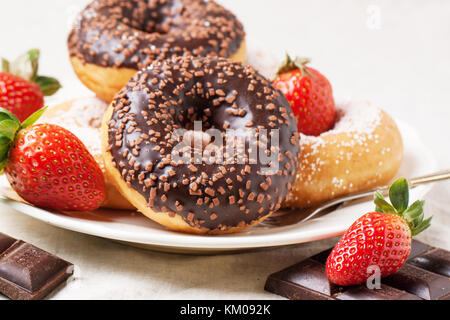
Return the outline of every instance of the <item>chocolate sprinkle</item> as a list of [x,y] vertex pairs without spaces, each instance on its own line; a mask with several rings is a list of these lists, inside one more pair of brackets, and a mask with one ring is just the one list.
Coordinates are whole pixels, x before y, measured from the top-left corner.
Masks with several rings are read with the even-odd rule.
[[[123,179],[146,199],[150,207],[158,212],[164,209],[178,214],[192,227],[213,230],[226,230],[232,227],[249,225],[279,208],[282,201],[286,198],[295,179],[300,154],[296,122],[286,98],[266,79],[251,67],[222,58],[201,58],[191,57],[175,57],[164,61],[156,61],[149,67],[138,72],[134,77],[116,96],[112,103],[113,113],[109,123],[108,140],[114,164],[123,163],[123,168],[116,165],[117,169],[124,172]],[[227,122],[229,128],[243,132],[245,150],[249,149],[251,139],[261,136],[261,129],[267,129],[268,136],[272,129],[279,129],[279,145],[271,145],[270,149],[284,155],[278,165],[269,168],[274,175],[261,174],[262,168],[268,167],[259,160],[253,163],[249,160],[249,152],[245,152],[242,160],[238,154],[227,154],[225,140],[222,152],[226,160],[223,164],[209,163],[203,161],[184,164],[173,161],[172,150],[183,138],[173,134],[174,130],[181,128],[193,130],[195,120],[202,120],[202,131],[213,128],[226,132],[222,129]],[[215,107],[213,101],[222,95],[235,97],[232,104],[223,99]],[[246,115],[229,114],[227,110],[233,109],[233,105],[244,111]],[[273,128],[269,127],[270,119],[282,119],[284,113],[288,114],[288,120],[276,121]],[[267,106],[268,101],[277,108],[257,108],[258,104]],[[200,89],[208,87],[212,83],[215,94]],[[219,72],[227,82],[218,85]],[[203,153],[194,147],[192,157]],[[246,90],[251,82],[255,91],[250,93]],[[250,120],[255,124],[251,127],[244,127]],[[137,153],[124,152],[129,149],[137,150]],[[132,126],[137,128],[132,131],[127,129]],[[146,140],[143,135],[153,137]],[[131,159],[135,166],[129,165]],[[262,93],[259,97],[256,92]]]
[[97,0],[89,4],[81,13],[78,21],[69,34],[68,45],[70,56],[79,58],[83,62],[105,67],[124,67],[138,70],[149,65],[153,60],[168,58],[179,55],[212,56],[230,57],[237,52],[246,35],[241,24],[232,13],[213,1],[190,0]]

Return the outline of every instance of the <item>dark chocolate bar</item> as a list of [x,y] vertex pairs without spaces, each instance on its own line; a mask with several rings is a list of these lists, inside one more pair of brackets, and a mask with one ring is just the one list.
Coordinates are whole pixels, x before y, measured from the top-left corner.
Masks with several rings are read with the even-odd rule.
[[369,289],[365,284],[361,285],[344,287],[333,284],[328,280],[325,270],[326,261],[331,249],[322,252],[301,262],[273,274],[269,276],[264,289],[292,300],[416,300],[450,300],[450,252],[429,246],[421,242],[413,240],[411,253],[403,267],[396,273],[388,277],[381,279],[381,289]]
[[31,300],[42,299],[73,274],[73,264],[61,259],[54,255],[23,241],[15,239],[0,233],[0,293],[14,300]]

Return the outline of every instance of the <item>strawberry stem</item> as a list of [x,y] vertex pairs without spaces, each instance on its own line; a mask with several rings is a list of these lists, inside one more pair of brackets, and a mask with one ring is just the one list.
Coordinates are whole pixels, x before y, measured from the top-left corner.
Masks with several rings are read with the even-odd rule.
[[292,59],[289,54],[286,54],[286,57],[284,61],[281,65],[277,73],[277,75],[283,74],[293,70],[300,70],[302,76],[309,75],[307,76],[312,76],[312,75],[308,70],[306,65],[311,62],[311,59],[309,58],[296,57],[295,59]]
[[431,217],[423,221],[424,215],[424,207],[425,201],[421,200],[415,201],[412,205],[408,207],[409,201],[409,186],[407,180],[404,178],[398,178],[391,186],[389,190],[389,198],[391,203],[387,202],[380,192],[376,192],[374,202],[376,206],[376,212],[389,213],[398,215],[406,221],[410,227],[412,236],[415,236],[429,227],[431,222],[432,217]]
[[30,49],[26,54],[32,67],[32,70],[33,72],[31,76],[31,81],[35,82],[38,73],[39,65],[39,61],[40,53],[39,49]]
[[58,91],[61,87],[59,81],[54,78],[43,76],[38,75],[40,53],[39,49],[32,49],[16,58],[11,64],[8,60],[1,58],[1,70],[4,72],[8,72],[21,77],[28,81],[34,82],[38,84],[44,96],[48,96],[52,95]]
[[382,194],[378,191],[377,190],[374,201],[376,205],[377,206],[376,211],[383,212],[388,212],[393,214],[397,214],[397,212],[395,208],[389,203],[386,201]]

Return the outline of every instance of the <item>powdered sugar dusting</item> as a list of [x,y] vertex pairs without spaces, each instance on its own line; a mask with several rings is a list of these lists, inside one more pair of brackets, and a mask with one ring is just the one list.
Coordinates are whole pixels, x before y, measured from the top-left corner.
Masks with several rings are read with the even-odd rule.
[[353,137],[358,142],[362,143],[365,139],[377,138],[371,136],[377,126],[379,125],[381,117],[381,113],[380,109],[374,106],[368,101],[349,100],[347,101],[336,103],[336,120],[334,128],[328,131],[323,133],[319,136],[307,136],[301,133],[301,140],[311,144],[323,144],[324,142],[322,138],[326,136],[334,135],[340,133],[345,133]]
[[71,102],[71,107],[67,109],[58,109],[57,105],[55,109],[49,109],[49,115],[44,114],[39,122],[44,123],[51,123],[61,126],[75,134],[86,146],[93,156],[97,156],[101,154],[101,150],[100,129],[103,116],[108,105],[104,102],[94,97],[90,97],[86,98],[79,98]]
[[[320,185],[322,189],[316,192],[325,191],[333,197],[353,189],[352,176],[352,160],[361,159],[371,152],[371,148],[379,143],[379,135],[375,132],[381,123],[382,113],[380,109],[374,106],[368,101],[348,100],[336,103],[337,118],[334,128],[317,136],[309,136],[301,134],[300,142],[302,151],[300,168],[294,188],[301,194],[300,190]],[[388,153],[392,151],[386,146],[381,152]],[[340,176],[329,175],[330,172],[338,172]],[[303,200],[294,196],[293,201]]]
[[247,43],[247,63],[255,68],[258,72],[264,76],[269,79],[274,79],[283,57],[280,57],[264,48],[262,44],[248,38]]

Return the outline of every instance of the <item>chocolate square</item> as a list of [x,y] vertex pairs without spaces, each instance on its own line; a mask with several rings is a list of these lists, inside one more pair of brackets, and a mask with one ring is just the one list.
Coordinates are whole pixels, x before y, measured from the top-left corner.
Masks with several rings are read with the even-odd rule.
[[60,284],[73,274],[73,264],[61,259],[54,255],[23,241],[17,241],[0,233],[0,292],[10,298],[16,300],[25,300],[40,299],[46,296]]

